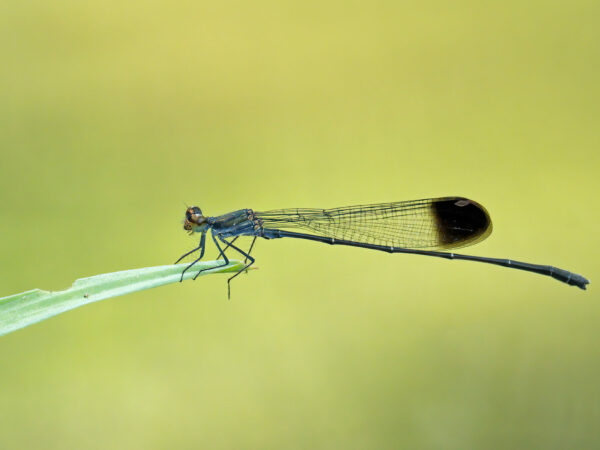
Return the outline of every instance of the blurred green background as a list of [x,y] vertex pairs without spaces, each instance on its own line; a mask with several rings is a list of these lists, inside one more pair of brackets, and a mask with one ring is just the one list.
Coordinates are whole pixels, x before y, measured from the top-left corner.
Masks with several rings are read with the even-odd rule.
[[180,228],[185,204],[198,204],[210,216],[241,208],[329,207],[450,195],[468,196],[487,206],[495,226],[491,237],[466,253],[510,258],[559,266],[588,276],[593,281],[587,293],[537,275],[477,264],[329,246],[295,240],[258,241],[254,251],[260,269],[237,279],[227,302],[225,276],[216,275],[87,306],[0,338],[0,447],[8,449],[123,448],[165,449],[346,448],[591,448],[600,446],[600,378],[598,264],[600,101],[600,5],[597,1],[373,2],[35,1],[3,3],[0,7],[0,211],[2,296],[34,288],[61,290],[81,276],[170,263],[197,243]]

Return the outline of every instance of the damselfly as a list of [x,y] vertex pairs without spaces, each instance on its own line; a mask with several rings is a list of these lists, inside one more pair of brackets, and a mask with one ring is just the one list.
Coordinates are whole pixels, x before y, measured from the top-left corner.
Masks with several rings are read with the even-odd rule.
[[[481,262],[532,272],[552,277],[562,282],[584,289],[589,282],[584,276],[551,266],[534,264],[511,260],[459,254],[447,251],[472,245],[485,239],[492,232],[492,222],[485,208],[476,202],[462,197],[445,197],[440,198],[325,209],[295,208],[261,212],[250,209],[243,209],[215,217],[205,217],[197,206],[187,208],[183,227],[191,234],[200,233],[200,241],[198,246],[178,259],[176,263],[190,254],[200,251],[200,255],[182,271],[182,275],[193,267],[204,255],[208,230],[223,260],[223,267],[229,263],[225,251],[230,247],[245,258],[246,267],[228,279],[228,297],[232,280],[256,261],[250,254],[257,238],[273,239],[288,237],[310,240],[335,245],[342,245],[365,248],[393,253],[405,253]],[[251,236],[253,240],[247,253],[233,243],[241,236]],[[209,269],[201,269],[194,279],[203,271]]]

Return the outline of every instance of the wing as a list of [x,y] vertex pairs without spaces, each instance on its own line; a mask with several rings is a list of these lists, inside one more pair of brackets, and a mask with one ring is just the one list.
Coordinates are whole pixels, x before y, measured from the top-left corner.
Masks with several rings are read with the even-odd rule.
[[304,229],[316,235],[378,245],[408,248],[452,249],[471,245],[486,238],[492,232],[492,222],[485,208],[472,200],[460,197],[445,197],[441,198],[355,206],[327,209],[316,209],[304,208],[275,210],[255,213],[256,217],[261,220],[264,228],[287,229]]

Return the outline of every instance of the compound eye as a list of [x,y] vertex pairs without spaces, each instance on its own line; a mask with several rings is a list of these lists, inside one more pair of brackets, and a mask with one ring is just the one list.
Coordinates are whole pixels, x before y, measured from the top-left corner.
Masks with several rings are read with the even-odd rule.
[[202,213],[199,207],[195,206],[193,207],[189,207],[186,211],[186,219],[189,221],[195,222],[194,218],[198,218],[202,216]]

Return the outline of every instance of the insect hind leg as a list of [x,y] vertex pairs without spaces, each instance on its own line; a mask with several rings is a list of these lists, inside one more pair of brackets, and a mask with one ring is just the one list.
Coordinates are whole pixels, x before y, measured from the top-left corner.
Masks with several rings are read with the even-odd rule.
[[234,249],[239,253],[245,257],[245,262],[250,259],[250,263],[243,268],[227,280],[228,286],[228,299],[230,299],[230,283],[232,279],[233,279],[249,268],[253,263],[254,265],[255,259],[249,255],[254,245],[256,239],[256,235],[254,238],[248,253],[245,252],[233,244],[233,241],[229,242],[219,235],[219,239],[230,247]]

